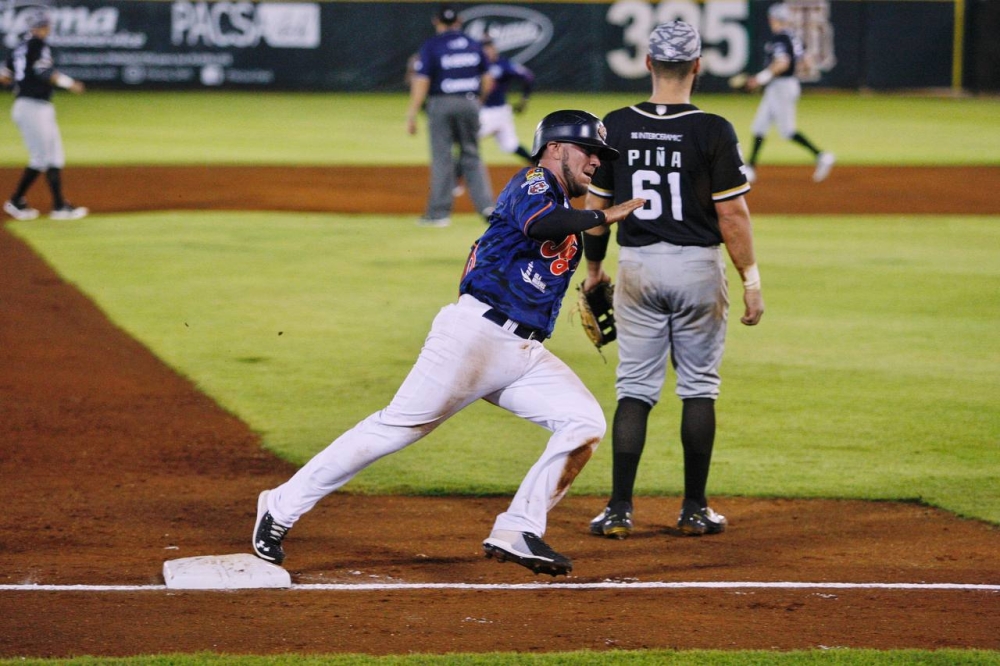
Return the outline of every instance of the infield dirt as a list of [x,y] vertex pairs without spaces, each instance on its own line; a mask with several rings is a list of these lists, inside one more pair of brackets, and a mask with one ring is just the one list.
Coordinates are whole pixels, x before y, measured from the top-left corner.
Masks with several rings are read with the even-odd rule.
[[[258,437],[132,340],[16,237],[0,226],[0,535],[0,584],[160,585],[164,559],[247,551],[258,491],[284,481],[295,469],[261,449]],[[248,654],[353,652],[373,654],[664,648],[772,649],[831,648],[1000,648],[1000,592],[966,590],[804,589],[729,589],[461,591],[455,590],[164,592],[1,591],[0,657],[116,656],[199,651]],[[569,582],[632,581],[752,581],[1000,584],[1000,529],[915,504],[716,498],[714,503],[733,523],[725,535],[695,540],[670,534],[680,498],[639,498],[636,534],[624,542],[596,539],[585,533],[603,498],[569,497],[553,510],[547,539],[577,563]],[[507,498],[369,497],[337,492],[296,525],[286,564],[295,583],[513,583],[546,582],[521,567],[484,560],[479,545]],[[75,200],[97,212],[211,208],[420,213],[426,191],[427,169],[197,168],[69,168],[65,181]],[[763,168],[749,203],[754,213],[1000,213],[1000,168],[837,168],[828,182],[813,185],[807,168]],[[12,187],[20,170],[4,168],[1,181]],[[511,176],[511,168],[492,170],[495,184]]]

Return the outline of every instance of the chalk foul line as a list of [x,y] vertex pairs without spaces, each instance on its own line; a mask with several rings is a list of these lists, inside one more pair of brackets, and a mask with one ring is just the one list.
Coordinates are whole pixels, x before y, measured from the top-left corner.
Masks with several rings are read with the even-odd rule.
[[[507,584],[451,583],[358,583],[294,584],[289,588],[281,589],[295,591],[376,591],[453,590],[483,591],[504,590],[516,591],[547,590],[551,591],[566,590],[638,589],[647,590],[670,589],[835,589],[843,590],[866,589],[944,591],[981,591],[1000,592],[1000,584],[924,583],[862,583],[840,582],[648,582],[603,581],[588,583],[559,582]],[[56,585],[34,584],[0,584],[0,592],[46,591],[59,592],[140,592],[169,590],[165,585]],[[230,588],[221,591],[234,591]]]

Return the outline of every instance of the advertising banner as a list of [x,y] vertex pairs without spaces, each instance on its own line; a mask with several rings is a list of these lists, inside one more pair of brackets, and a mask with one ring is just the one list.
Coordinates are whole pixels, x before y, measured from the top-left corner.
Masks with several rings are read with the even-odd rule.
[[[96,88],[205,88],[343,91],[403,91],[406,61],[433,32],[431,21],[439,2],[277,2],[97,0],[72,0],[51,8],[54,32],[50,38],[60,69]],[[476,38],[490,33],[502,54],[533,69],[539,89],[559,91],[643,91],[648,87],[645,63],[647,37],[657,23],[679,19],[697,26],[703,37],[702,90],[725,90],[725,80],[738,72],[759,70],[763,65],[762,44],[768,36],[766,12],[770,2],[762,0],[661,0],[617,0],[613,2],[456,4],[465,31]],[[786,0],[807,53],[800,74],[806,84],[837,88],[880,88],[946,87],[952,85],[955,24],[954,0]],[[27,8],[9,5],[0,15],[0,37],[8,51],[23,36]]]

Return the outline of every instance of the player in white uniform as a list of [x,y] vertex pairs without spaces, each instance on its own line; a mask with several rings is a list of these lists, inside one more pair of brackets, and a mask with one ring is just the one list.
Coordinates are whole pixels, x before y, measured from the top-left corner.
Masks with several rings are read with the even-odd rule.
[[[480,139],[492,136],[501,150],[507,153],[516,154],[531,163],[531,155],[520,143],[516,129],[514,115],[523,112],[526,107],[534,85],[534,73],[524,65],[516,63],[501,55],[491,37],[485,36],[481,42],[489,63],[489,72],[493,82],[493,87],[484,102],[479,112],[480,126],[479,134]],[[521,98],[513,104],[507,99],[511,84],[519,81],[521,88]],[[453,190],[453,196],[461,196],[465,191],[464,186],[459,182]],[[462,167],[460,162],[456,161],[456,183],[462,176]]]
[[[536,133],[533,155],[538,165],[523,169],[513,177],[499,197],[485,233],[472,248],[459,289],[460,299],[439,311],[414,367],[386,408],[367,417],[320,452],[284,484],[260,494],[252,545],[255,555],[280,565],[284,558],[282,543],[287,531],[322,498],[335,491],[376,460],[415,443],[472,402],[483,399],[543,427],[552,433],[539,460],[529,470],[507,510],[499,515],[483,547],[487,556],[514,561],[538,573],[567,574],[573,563],[543,542],[548,512],[561,499],[602,438],[607,428],[601,406],[570,368],[542,345],[551,334],[562,302],[582,253],[581,231],[617,222],[645,202],[641,199],[629,200],[600,212],[572,210],[570,198],[584,195],[601,160],[615,159],[619,154],[604,142],[604,127],[596,117],[581,111],[561,111],[545,117]],[[483,449],[499,445],[501,435],[484,436]]]
[[73,206],[63,198],[61,176],[65,161],[60,131],[56,121],[55,109],[51,101],[53,88],[57,86],[78,94],[84,92],[84,84],[55,70],[52,51],[46,41],[51,31],[51,19],[43,9],[28,15],[27,24],[31,34],[8,55],[0,71],[0,84],[13,85],[16,98],[11,113],[29,152],[29,162],[15,190],[3,206],[5,212],[20,221],[37,218],[40,213],[26,202],[25,195],[40,174],[45,173],[52,195],[52,207],[50,218],[58,220],[72,220],[84,217],[88,212],[87,208]]
[[814,181],[821,182],[828,177],[836,158],[831,152],[822,151],[797,130],[796,115],[798,101],[801,95],[801,85],[796,75],[796,65],[804,56],[804,48],[800,40],[791,30],[791,12],[785,3],[776,3],[768,9],[768,19],[772,37],[765,45],[766,67],[748,80],[746,86],[750,91],[764,86],[764,92],[751,127],[754,143],[748,163],[744,168],[748,179],[752,184],[756,179],[756,165],[766,134],[772,125],[776,126],[781,136],[802,146],[813,154],[815,160]]

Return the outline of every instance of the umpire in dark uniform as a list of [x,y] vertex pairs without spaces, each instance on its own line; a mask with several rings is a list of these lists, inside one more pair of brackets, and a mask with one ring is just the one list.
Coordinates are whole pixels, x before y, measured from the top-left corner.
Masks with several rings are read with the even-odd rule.
[[[652,94],[648,101],[611,112],[605,118],[609,144],[623,155],[617,162],[601,164],[590,185],[585,207],[597,210],[637,196],[649,201],[619,224],[616,236],[621,247],[614,304],[619,352],[616,385],[618,404],[612,428],[613,454],[612,495],[605,509],[590,522],[592,534],[623,539],[632,531],[632,491],[645,442],[648,414],[659,400],[669,362],[676,373],[676,393],[683,403],[680,433],[684,463],[684,496],[677,524],[679,532],[693,536],[723,532],[728,521],[707,505],[706,488],[716,429],[715,414],[729,303],[722,244],[743,280],[744,325],[757,325],[764,311],[759,272],[756,266],[750,215],[744,194],[750,190],[734,128],[726,119],[700,110],[689,101],[700,69],[701,42],[698,32],[687,23],[677,21],[658,25],[650,37],[646,65],[651,74]],[[588,269],[584,289],[609,280],[602,267],[609,235],[584,237]]]
[[433,20],[436,34],[424,42],[414,63],[410,86],[410,102],[407,114],[407,130],[411,135],[417,132],[417,115],[422,107],[426,107],[431,151],[431,179],[430,196],[424,216],[420,218],[420,224],[428,226],[445,226],[449,225],[453,202],[454,176],[454,152],[457,147],[461,173],[465,175],[469,194],[477,211],[486,218],[491,213],[494,199],[487,173],[480,157],[478,133],[480,105],[493,86],[487,59],[481,44],[463,33],[457,13],[451,6],[443,6]]

